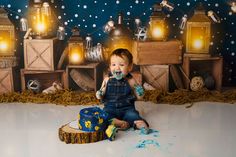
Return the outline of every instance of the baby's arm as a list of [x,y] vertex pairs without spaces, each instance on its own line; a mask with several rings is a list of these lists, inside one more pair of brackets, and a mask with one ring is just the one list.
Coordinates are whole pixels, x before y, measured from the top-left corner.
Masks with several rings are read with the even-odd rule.
[[105,94],[106,90],[107,83],[109,79],[109,77],[105,77],[102,83],[101,87],[96,93],[96,98],[98,99],[102,99]]
[[138,84],[136,80],[134,78],[130,78],[132,79],[129,79],[129,83],[132,89],[133,89],[136,96],[138,100],[141,100],[143,98],[144,94],[144,87],[143,89],[142,85]]

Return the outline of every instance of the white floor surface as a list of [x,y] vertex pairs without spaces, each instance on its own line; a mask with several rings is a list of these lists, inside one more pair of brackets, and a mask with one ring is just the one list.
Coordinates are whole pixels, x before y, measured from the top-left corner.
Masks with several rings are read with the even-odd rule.
[[178,105],[156,104],[138,101],[136,105],[141,114],[149,123],[154,132],[148,135],[143,135],[138,131],[131,130],[119,132],[115,141],[104,140],[99,142],[87,144],[67,144],[59,140],[58,135],[58,128],[67,123],[75,119],[80,109],[89,106],[63,106],[51,104],[22,104],[20,103],[0,104],[0,157],[236,157],[236,104],[227,104],[207,102],[196,103],[190,108],[185,107],[190,104],[177,106]]

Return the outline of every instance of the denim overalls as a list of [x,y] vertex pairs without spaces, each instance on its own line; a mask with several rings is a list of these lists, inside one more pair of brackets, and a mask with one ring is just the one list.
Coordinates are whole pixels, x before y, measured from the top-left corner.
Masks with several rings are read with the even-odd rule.
[[129,73],[126,78],[122,78],[121,80],[117,80],[116,78],[110,78],[107,83],[106,90],[106,92],[103,99],[104,107],[104,111],[108,113],[109,114],[108,119],[116,118],[122,120],[124,120],[128,122],[130,126],[134,126],[134,121],[137,120],[143,120],[140,116],[138,111],[135,108],[134,103],[136,99],[136,98],[128,82],[128,78],[132,77]]

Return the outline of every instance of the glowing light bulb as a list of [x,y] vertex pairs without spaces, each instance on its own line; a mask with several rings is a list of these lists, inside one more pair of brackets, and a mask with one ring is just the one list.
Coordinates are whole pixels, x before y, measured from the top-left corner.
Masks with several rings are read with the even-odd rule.
[[80,56],[77,52],[73,52],[71,55],[71,61],[74,63],[76,63],[80,61]]
[[163,36],[164,32],[163,31],[160,27],[155,27],[157,28],[154,28],[152,32],[152,36],[155,38],[159,38]]
[[39,32],[43,32],[45,29],[45,25],[42,23],[38,23],[36,27]]
[[193,42],[193,47],[197,49],[201,49],[203,47],[203,43],[202,39],[195,39]]
[[7,42],[1,41],[0,42],[0,50],[4,51],[7,50],[8,46]]

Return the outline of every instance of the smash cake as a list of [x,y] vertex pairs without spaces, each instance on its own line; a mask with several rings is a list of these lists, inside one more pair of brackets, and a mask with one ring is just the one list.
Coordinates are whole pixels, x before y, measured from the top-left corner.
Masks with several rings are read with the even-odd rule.
[[106,112],[105,112],[101,109],[98,107],[88,107],[90,108],[85,108],[81,110],[80,111],[78,115],[78,128],[83,131],[89,132],[100,131],[104,131],[106,129],[107,125],[107,120],[108,116]]

